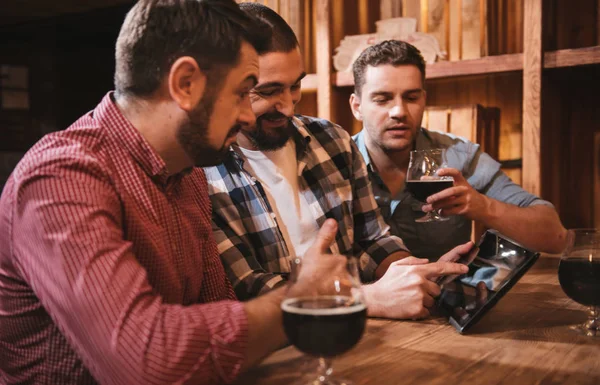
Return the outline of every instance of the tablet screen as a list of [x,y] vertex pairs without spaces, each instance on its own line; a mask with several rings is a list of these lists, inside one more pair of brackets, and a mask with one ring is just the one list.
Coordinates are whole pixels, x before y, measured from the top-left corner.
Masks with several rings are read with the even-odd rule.
[[442,292],[437,301],[438,306],[443,314],[447,315],[450,321],[460,332],[464,332],[481,318],[518,280],[534,262],[539,254],[528,250],[509,240],[492,230],[485,233],[482,237],[479,244],[479,254],[469,266],[469,272],[455,280],[442,286]]

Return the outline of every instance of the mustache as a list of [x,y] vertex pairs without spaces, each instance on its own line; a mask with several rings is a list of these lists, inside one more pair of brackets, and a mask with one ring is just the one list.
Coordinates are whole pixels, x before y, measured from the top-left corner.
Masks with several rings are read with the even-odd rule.
[[266,113],[260,116],[259,119],[262,120],[270,120],[272,121],[284,119],[290,119],[287,116],[279,112],[272,112],[270,113]]
[[240,132],[242,128],[241,124],[236,124],[230,129],[229,134],[228,136],[232,136],[236,135]]

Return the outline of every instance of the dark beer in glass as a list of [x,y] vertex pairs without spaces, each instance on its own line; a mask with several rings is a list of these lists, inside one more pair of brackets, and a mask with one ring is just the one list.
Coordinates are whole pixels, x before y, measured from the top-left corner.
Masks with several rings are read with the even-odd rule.
[[[406,189],[418,200],[425,203],[428,197],[453,186],[453,178],[448,176],[439,176],[437,173],[440,168],[447,167],[446,153],[445,149],[429,149],[425,150],[414,150],[410,152],[410,157],[406,177]],[[415,219],[416,222],[437,222],[449,220],[441,216],[439,210],[429,211],[425,216]]]
[[565,294],[576,302],[588,307],[588,320],[583,324],[570,327],[581,334],[589,336],[600,336],[600,321],[599,317],[600,303],[600,229],[574,229],[568,231],[566,247],[561,257],[558,272],[559,282]]
[[346,352],[356,345],[362,336],[366,325],[366,306],[362,303],[348,304],[352,301],[348,298],[336,296],[301,298],[288,298],[282,303],[284,329],[291,343],[304,353],[318,357],[334,357]]

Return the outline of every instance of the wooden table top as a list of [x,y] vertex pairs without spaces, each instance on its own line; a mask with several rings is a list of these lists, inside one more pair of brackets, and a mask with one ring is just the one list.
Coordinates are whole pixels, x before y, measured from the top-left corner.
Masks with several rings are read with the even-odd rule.
[[[561,290],[557,276],[558,257],[543,256],[509,293],[471,329],[467,335],[460,335],[442,318],[419,321],[395,321],[369,318],[366,332],[361,341],[354,349],[333,361],[334,373],[359,385],[374,384],[541,384],[545,385],[572,384],[600,385],[600,339],[580,336],[569,330],[568,326],[586,320],[585,308],[569,299]],[[266,385],[290,384],[301,378],[314,379],[307,374],[316,373],[316,360],[305,356],[292,346],[273,353],[257,367],[246,373],[237,383],[247,385],[257,384]]]

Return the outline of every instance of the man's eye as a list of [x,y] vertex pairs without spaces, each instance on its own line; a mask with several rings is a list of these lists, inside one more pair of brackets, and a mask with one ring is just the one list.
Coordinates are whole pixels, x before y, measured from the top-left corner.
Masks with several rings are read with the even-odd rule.
[[373,100],[375,103],[380,104],[386,103],[389,100],[385,98],[377,98]]
[[291,88],[292,91],[296,91],[300,89],[301,85],[302,84],[299,83],[292,85]]
[[279,91],[280,90],[274,89],[270,90],[259,90],[255,92],[258,94],[258,95],[268,97],[276,95]]

